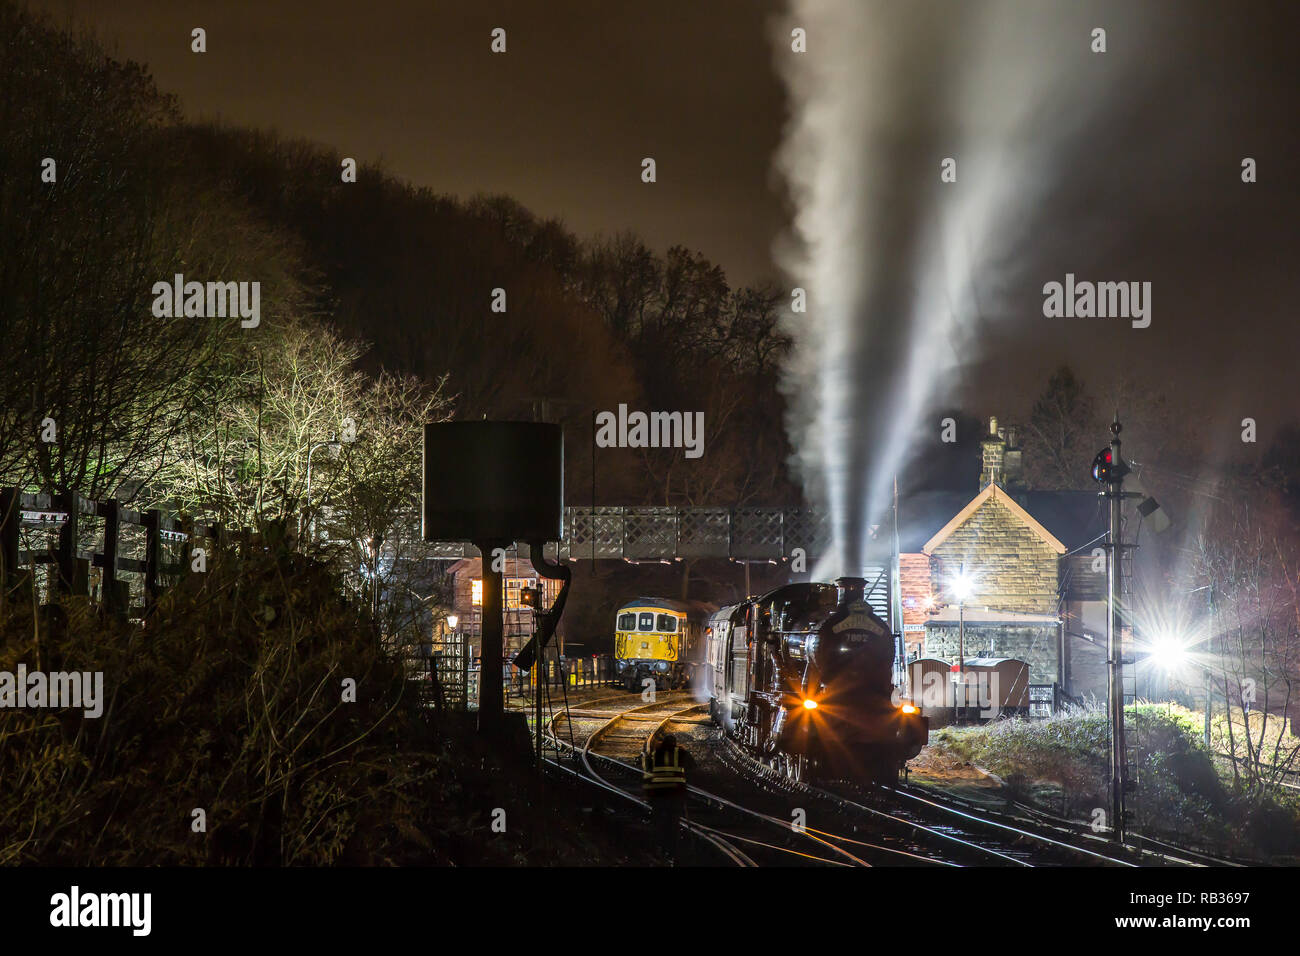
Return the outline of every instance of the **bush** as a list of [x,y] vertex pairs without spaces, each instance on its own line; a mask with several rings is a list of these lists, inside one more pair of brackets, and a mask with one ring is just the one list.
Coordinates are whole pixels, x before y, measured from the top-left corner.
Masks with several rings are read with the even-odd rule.
[[[45,671],[103,671],[105,701],[100,719],[83,718],[79,710],[8,710],[0,734],[0,862],[59,864],[324,864],[348,859],[389,860],[400,846],[420,843],[412,796],[436,766],[425,724],[399,667],[383,657],[375,631],[337,596],[336,583],[318,566],[300,557],[260,553],[243,563],[230,559],[203,575],[192,575],[163,599],[145,627],[102,619],[83,600],[69,599],[34,625],[31,611],[10,613],[3,622],[0,670],[14,671],[19,660]],[[191,830],[195,807],[205,812],[207,836]],[[344,679],[356,681],[355,703],[344,702]]]
[[[1166,705],[1140,704],[1130,711],[1142,760],[1138,770],[1139,788],[1129,797],[1129,809],[1138,831],[1184,843],[1193,840],[1212,849],[1235,855],[1294,853],[1297,845],[1297,809],[1273,799],[1257,805],[1237,795],[1226,787],[1201,739],[1200,729],[1187,710]],[[935,745],[1005,778],[1018,800],[1032,792],[1027,781],[1052,782],[1061,788],[1065,813],[1088,820],[1094,807],[1109,808],[1108,773],[1109,734],[1106,710],[1096,704],[1066,710],[1045,720],[1012,718],[973,728],[945,727],[933,736]],[[1058,812],[1063,806],[1055,805],[1046,809]]]

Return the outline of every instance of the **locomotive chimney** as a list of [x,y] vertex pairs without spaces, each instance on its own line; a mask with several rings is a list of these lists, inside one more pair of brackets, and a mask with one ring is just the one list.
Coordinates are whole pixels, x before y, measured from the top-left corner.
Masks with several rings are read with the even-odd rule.
[[835,584],[838,590],[838,606],[843,607],[851,603],[864,601],[866,582],[864,578],[847,576],[836,579]]

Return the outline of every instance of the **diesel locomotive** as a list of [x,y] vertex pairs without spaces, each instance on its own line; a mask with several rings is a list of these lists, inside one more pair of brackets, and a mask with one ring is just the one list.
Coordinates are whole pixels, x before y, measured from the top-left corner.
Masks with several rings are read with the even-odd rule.
[[748,751],[796,780],[821,778],[894,783],[905,761],[917,755],[928,738],[928,720],[913,701],[902,699],[894,683],[896,645],[894,635],[865,600],[865,579],[844,576],[834,583],[793,583],[714,613],[705,630],[711,716]]
[[676,689],[689,684],[702,647],[701,632],[711,607],[705,608],[696,603],[675,601],[659,598],[642,597],[627,602],[617,610],[615,620],[615,667],[617,679],[628,691],[641,691],[646,680],[653,680],[658,688]]

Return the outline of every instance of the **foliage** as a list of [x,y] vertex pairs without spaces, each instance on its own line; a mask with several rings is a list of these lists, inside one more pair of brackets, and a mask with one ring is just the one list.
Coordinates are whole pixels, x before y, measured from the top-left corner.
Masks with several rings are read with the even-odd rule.
[[1192,571],[1198,584],[1209,592],[1212,611],[1204,640],[1196,649],[1211,678],[1217,700],[1227,705],[1215,725],[1217,748],[1230,758],[1235,788],[1256,802],[1263,802],[1282,778],[1300,763],[1300,740],[1283,733],[1287,713],[1294,715],[1300,685],[1300,536],[1283,489],[1271,484],[1243,474],[1218,498],[1207,516],[1205,532],[1199,539]]
[[[34,634],[30,613],[15,612],[5,623],[0,669],[13,671],[18,660],[38,661],[46,670],[103,672],[106,699],[101,719],[82,719],[77,712],[25,710],[7,714],[0,749],[0,859],[7,863],[120,864],[324,864],[350,858],[383,861],[423,842],[416,807],[417,789],[435,773],[436,760],[420,746],[430,741],[401,670],[381,655],[376,632],[344,601],[326,570],[304,558],[256,550],[244,564],[228,553],[205,575],[194,575],[168,594],[145,628],[99,621],[85,606],[65,605]],[[195,806],[206,812],[207,836],[190,831]],[[356,680],[356,703],[343,703],[343,678]]]
[[[385,651],[364,610],[339,597],[339,582],[318,561],[254,545],[246,559],[222,552],[205,575],[194,575],[166,596],[144,627],[101,619],[81,602],[71,601],[34,615],[18,606],[0,624],[0,671],[14,672],[19,661],[47,671],[102,671],[104,678],[103,716],[85,719],[79,709],[4,711],[0,741],[0,865],[199,865],[474,864],[627,862],[628,852],[600,833],[584,832],[575,820],[554,835],[558,812],[531,801],[529,763],[478,737],[450,714],[435,723],[417,701],[417,685]],[[506,808],[510,822],[506,835],[491,832],[491,811]],[[344,678],[356,681],[355,703],[344,701]],[[193,830],[195,808],[205,811],[206,833]]]
[[[1130,711],[1142,760],[1138,773],[1139,785],[1127,804],[1137,831],[1186,843],[1192,833],[1209,848],[1238,856],[1295,854],[1300,848],[1295,829],[1300,823],[1300,809],[1278,795],[1261,801],[1243,800],[1221,777],[1212,754],[1202,744],[1199,725],[1191,713],[1177,706],[1140,703]],[[934,734],[933,744],[1008,779],[1020,779],[1019,793],[1025,793],[1024,780],[1059,786],[1063,803],[1044,808],[1090,821],[1095,807],[1109,813],[1108,767],[1109,733],[1105,707],[1094,705],[1069,708],[1046,719],[1009,718],[972,728],[946,727]],[[1262,820],[1289,819],[1291,835],[1283,840],[1275,833],[1268,841],[1258,841]]]
[[1089,465],[1094,454],[1108,438],[1106,431],[1098,431],[1094,400],[1083,382],[1077,378],[1070,367],[1063,365],[1051,375],[1044,390],[1035,402],[1024,429],[1023,441],[1025,477],[1032,487],[1054,490],[1086,488],[1090,483]]

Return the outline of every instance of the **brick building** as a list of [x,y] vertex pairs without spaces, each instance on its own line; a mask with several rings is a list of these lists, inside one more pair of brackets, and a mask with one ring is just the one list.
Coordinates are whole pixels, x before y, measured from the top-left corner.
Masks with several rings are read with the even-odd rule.
[[[1093,551],[1103,543],[1105,513],[1095,492],[1026,491],[1021,476],[1021,455],[1014,429],[1002,429],[990,418],[990,431],[982,443],[980,484],[974,497],[957,492],[925,492],[900,500],[900,580],[904,633],[910,657],[934,656],[952,662],[958,658],[959,631],[964,631],[965,657],[1015,657],[1029,662],[1031,684],[1059,684],[1070,696],[1105,695],[1105,568]],[[964,578],[970,592],[961,600],[957,579]]]
[[[532,609],[521,605],[520,593],[523,588],[542,587],[543,607],[550,607],[558,594],[562,582],[540,576],[530,561],[519,554],[516,547],[506,552],[503,574],[505,619],[504,623],[505,659],[510,660],[532,636],[535,625]],[[482,558],[462,558],[450,566],[447,573],[453,576],[451,613],[458,617],[458,631],[466,637],[472,657],[478,657],[482,623]],[[563,624],[561,620],[556,637],[558,647],[563,648]]]

